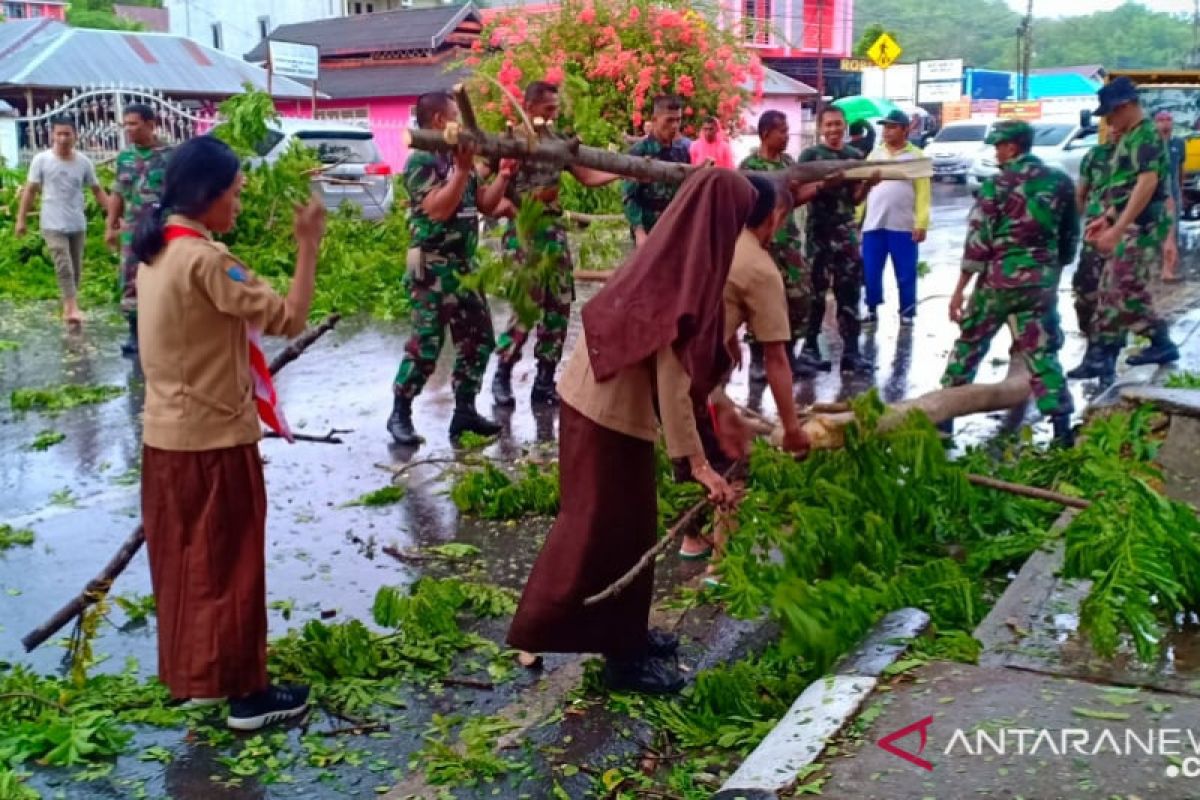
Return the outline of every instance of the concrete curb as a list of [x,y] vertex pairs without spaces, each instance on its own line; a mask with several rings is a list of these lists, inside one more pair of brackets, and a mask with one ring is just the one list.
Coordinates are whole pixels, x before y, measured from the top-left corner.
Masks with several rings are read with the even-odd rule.
[[857,648],[837,665],[834,673],[810,684],[770,732],[713,797],[713,800],[766,800],[777,797],[794,784],[800,771],[815,761],[824,749],[829,739],[850,721],[877,685],[879,676],[907,650],[909,641],[927,630],[930,620],[929,615],[917,609],[908,608],[892,612],[877,623]]

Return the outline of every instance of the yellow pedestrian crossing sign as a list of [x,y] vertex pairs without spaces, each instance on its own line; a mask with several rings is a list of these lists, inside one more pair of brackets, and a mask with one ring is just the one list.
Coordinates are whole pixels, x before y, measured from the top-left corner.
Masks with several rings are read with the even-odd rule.
[[871,46],[867,52],[868,57],[879,67],[885,69],[895,62],[903,52],[899,44],[888,33],[883,33]]

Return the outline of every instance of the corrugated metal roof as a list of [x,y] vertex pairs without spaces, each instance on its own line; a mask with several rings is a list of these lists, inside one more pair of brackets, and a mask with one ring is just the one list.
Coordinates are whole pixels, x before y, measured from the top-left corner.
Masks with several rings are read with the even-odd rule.
[[[436,49],[459,24],[468,19],[480,21],[479,11],[472,2],[460,5],[381,12],[332,18],[279,26],[270,32],[269,39],[318,46],[321,57],[393,50]],[[244,56],[248,61],[263,62],[267,57],[267,44],[265,39]]]
[[[222,97],[240,93],[245,83],[266,90],[266,70],[180,36],[147,32],[134,33],[76,28],[60,26],[56,31],[38,33],[0,60],[0,85],[42,88],[68,88],[104,85],[123,85],[173,94]],[[309,87],[285,77],[275,76],[272,87],[273,96],[284,98],[307,98],[312,95]],[[21,23],[2,23],[0,33],[12,25]]]
[[31,43],[46,43],[68,27],[62,23],[46,18],[32,20],[18,20],[0,23],[0,63],[20,49]]
[[328,68],[321,71],[318,81],[319,90],[335,99],[356,99],[360,98],[416,96],[430,91],[450,89],[469,74],[464,70],[446,71],[447,63],[428,64],[398,64],[368,67],[344,68]]
[[[763,92],[764,96],[778,95],[807,97],[818,95],[817,90],[802,82],[770,68],[765,68],[764,73]],[[753,91],[753,80],[747,80],[742,87],[749,91]]]

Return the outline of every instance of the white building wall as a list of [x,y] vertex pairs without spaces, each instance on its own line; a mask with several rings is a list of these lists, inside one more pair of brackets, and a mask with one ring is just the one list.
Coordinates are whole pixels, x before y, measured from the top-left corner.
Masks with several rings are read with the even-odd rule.
[[219,26],[219,49],[240,59],[262,39],[261,28],[265,23],[268,31],[280,25],[296,23],[339,16],[345,12],[346,0],[165,0],[164,4],[169,11],[170,33],[187,36],[206,46],[214,46],[214,26]]

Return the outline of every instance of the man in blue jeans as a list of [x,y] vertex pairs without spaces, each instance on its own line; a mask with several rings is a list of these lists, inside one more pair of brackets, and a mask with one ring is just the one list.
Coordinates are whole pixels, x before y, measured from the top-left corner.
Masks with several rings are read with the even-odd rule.
[[[900,304],[899,312],[902,325],[911,325],[917,309],[917,279],[918,245],[924,241],[929,223],[931,190],[930,179],[924,178],[912,180],[885,180],[872,188],[859,212],[862,223],[862,249],[868,325],[878,322],[877,307],[884,303],[883,274],[887,259],[891,258],[895,272]],[[882,128],[882,143],[871,152],[867,160],[893,159],[904,160],[924,157],[922,150],[907,141],[910,118],[902,111],[894,110],[880,121]]]

